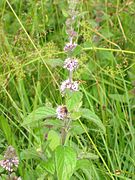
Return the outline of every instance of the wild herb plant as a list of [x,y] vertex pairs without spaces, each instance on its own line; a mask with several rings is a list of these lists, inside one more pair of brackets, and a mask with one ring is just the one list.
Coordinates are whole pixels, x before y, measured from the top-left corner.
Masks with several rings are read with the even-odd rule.
[[14,170],[15,172],[18,167],[19,163],[19,161],[14,148],[12,146],[8,146],[8,147],[4,155],[4,159],[0,161],[0,166],[5,169],[8,173],[8,179],[11,180],[13,178],[19,180],[21,180],[20,176],[18,179],[15,175],[15,177],[10,177],[13,176],[12,173]]
[[[71,1],[61,0],[50,1],[44,0],[33,1],[15,0],[1,0],[0,3],[0,155],[0,163],[4,162],[3,152],[11,144],[17,152],[19,163],[18,167],[10,176],[11,179],[20,177],[25,180],[33,179],[37,180],[52,179],[102,179],[135,179],[134,160],[135,162],[134,151],[135,144],[134,135],[135,131],[134,127],[135,99],[135,65],[134,61],[135,47],[134,43],[135,33],[134,25],[135,23],[134,13],[135,5],[134,1],[88,0]],[[0,166],[0,178],[3,180],[8,178],[8,174],[6,170]]]

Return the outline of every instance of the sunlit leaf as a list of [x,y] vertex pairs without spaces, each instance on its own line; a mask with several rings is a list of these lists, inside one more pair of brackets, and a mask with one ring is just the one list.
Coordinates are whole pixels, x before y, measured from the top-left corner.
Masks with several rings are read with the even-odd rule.
[[49,158],[45,163],[44,161],[43,166],[49,173],[54,174],[55,173],[55,169],[54,158]]
[[[83,134],[85,132],[84,130],[78,121],[74,121],[71,123],[71,128],[70,128],[70,131],[73,135],[80,135]],[[84,125],[85,126],[85,125]],[[85,128],[86,128],[86,127]]]
[[77,158],[75,151],[70,147],[64,146],[61,146],[57,147],[57,148],[55,152],[55,160],[56,168],[57,176],[58,180],[69,180],[71,177],[73,173],[76,166]]
[[54,109],[50,107],[47,107],[43,106],[45,107],[40,107],[32,112],[25,118],[24,117],[24,121],[22,125],[25,126],[23,125],[27,125],[31,123],[34,123],[45,118],[49,118],[53,116],[55,116],[55,109]]
[[66,98],[66,104],[69,111],[78,111],[82,104],[82,98],[83,94],[80,92],[71,92],[73,93],[68,93],[67,97]]
[[50,132],[49,130],[48,137],[48,141],[50,141],[49,146],[51,149],[52,150],[54,150],[59,144],[60,146],[60,135],[56,132],[52,130]]
[[96,125],[97,125],[97,127],[105,133],[106,129],[105,131],[105,127],[99,117],[93,112],[88,109],[81,109],[82,115],[83,118],[87,119],[92,122]]

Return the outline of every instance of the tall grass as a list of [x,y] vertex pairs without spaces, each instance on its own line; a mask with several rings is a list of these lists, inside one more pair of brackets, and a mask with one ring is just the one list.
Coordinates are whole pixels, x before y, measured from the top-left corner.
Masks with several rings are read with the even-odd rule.
[[[73,53],[78,57],[80,64],[79,68],[75,74],[75,79],[80,79],[80,92],[84,95],[80,99],[82,104],[81,108],[89,110],[92,114],[85,114],[80,118],[79,112],[73,115],[78,119],[73,121],[70,132],[67,139],[66,145],[74,150],[77,154],[77,163],[71,178],[70,179],[102,180],[107,179],[135,179],[135,140],[134,136],[135,132],[135,60],[135,30],[134,26],[135,22],[135,5],[134,1],[104,0],[81,0],[77,6],[79,13],[75,27],[78,34],[78,46]],[[61,154],[61,149],[56,149],[60,144],[61,126],[61,122],[56,119],[48,119],[47,116],[58,104],[62,104],[64,100],[60,93],[59,88],[60,83],[67,77],[67,72],[63,70],[63,62],[66,57],[63,48],[67,39],[65,22],[67,17],[68,4],[66,0],[49,1],[45,0],[34,1],[16,0],[1,0],[0,3],[0,153],[2,155],[7,146],[12,145],[16,150],[20,160],[19,170],[15,173],[24,180],[35,179],[41,180],[46,179],[58,179],[57,169],[58,167],[53,157]],[[77,109],[75,102],[79,106],[78,98],[74,97],[72,102],[67,102]],[[2,168],[0,167],[1,179],[7,178]],[[44,106],[48,108],[45,115],[43,111]]]

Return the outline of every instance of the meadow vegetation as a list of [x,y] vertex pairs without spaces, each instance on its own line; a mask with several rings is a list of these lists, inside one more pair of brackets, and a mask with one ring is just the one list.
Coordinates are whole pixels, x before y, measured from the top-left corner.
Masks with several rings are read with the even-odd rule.
[[[66,21],[69,16],[69,4],[67,0],[0,0],[0,159],[3,163],[4,153],[8,147],[14,147],[18,159],[16,159],[18,168],[10,174],[0,165],[0,180],[20,178],[24,180],[109,180],[122,180],[135,180],[135,71],[135,2],[131,0],[80,0],[76,6],[77,13],[74,29],[77,33],[77,37],[75,41],[78,45],[71,54],[78,59],[79,65],[77,69],[73,74],[73,79],[78,81],[79,85],[79,91],[73,92],[69,91],[63,96],[60,91],[61,82],[65,81],[68,77],[68,71],[63,68],[63,64],[67,56],[63,48],[68,41],[68,37],[66,31]],[[59,105],[65,105],[69,111],[70,119],[68,123],[63,120],[56,117],[56,110]]]

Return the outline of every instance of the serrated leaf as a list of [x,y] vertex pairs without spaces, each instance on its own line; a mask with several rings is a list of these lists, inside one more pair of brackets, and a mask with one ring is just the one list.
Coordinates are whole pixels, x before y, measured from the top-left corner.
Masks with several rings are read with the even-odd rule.
[[88,109],[83,109],[79,110],[82,112],[82,117],[89,120],[98,126],[99,129],[103,131],[101,132],[105,133],[106,130],[105,127],[99,117],[93,112]]
[[[76,135],[80,135],[84,133],[85,131],[84,130],[78,121],[73,121],[71,124],[70,132],[74,135],[75,134]],[[86,126],[85,128],[87,128]],[[84,124],[84,126],[85,126],[85,125]]]
[[49,130],[48,137],[48,141],[50,141],[49,146],[50,147],[52,151],[56,149],[56,147],[60,145],[60,139],[61,141],[60,136],[57,132],[56,132],[52,130],[50,132]]
[[66,105],[69,111],[74,111],[72,112],[77,111],[78,111],[82,104],[82,98],[83,94],[80,92],[71,92],[73,93],[68,93],[66,99]]
[[54,108],[48,107],[43,106],[45,107],[40,107],[32,112],[25,118],[23,123],[22,126],[37,122],[40,120],[44,119],[45,118],[52,117],[50,116],[55,116],[56,113]]
[[56,168],[57,176],[58,180],[69,180],[71,177],[73,173],[76,166],[77,158],[75,151],[70,147],[64,146],[61,146],[57,147],[57,148],[55,152],[55,160]]

